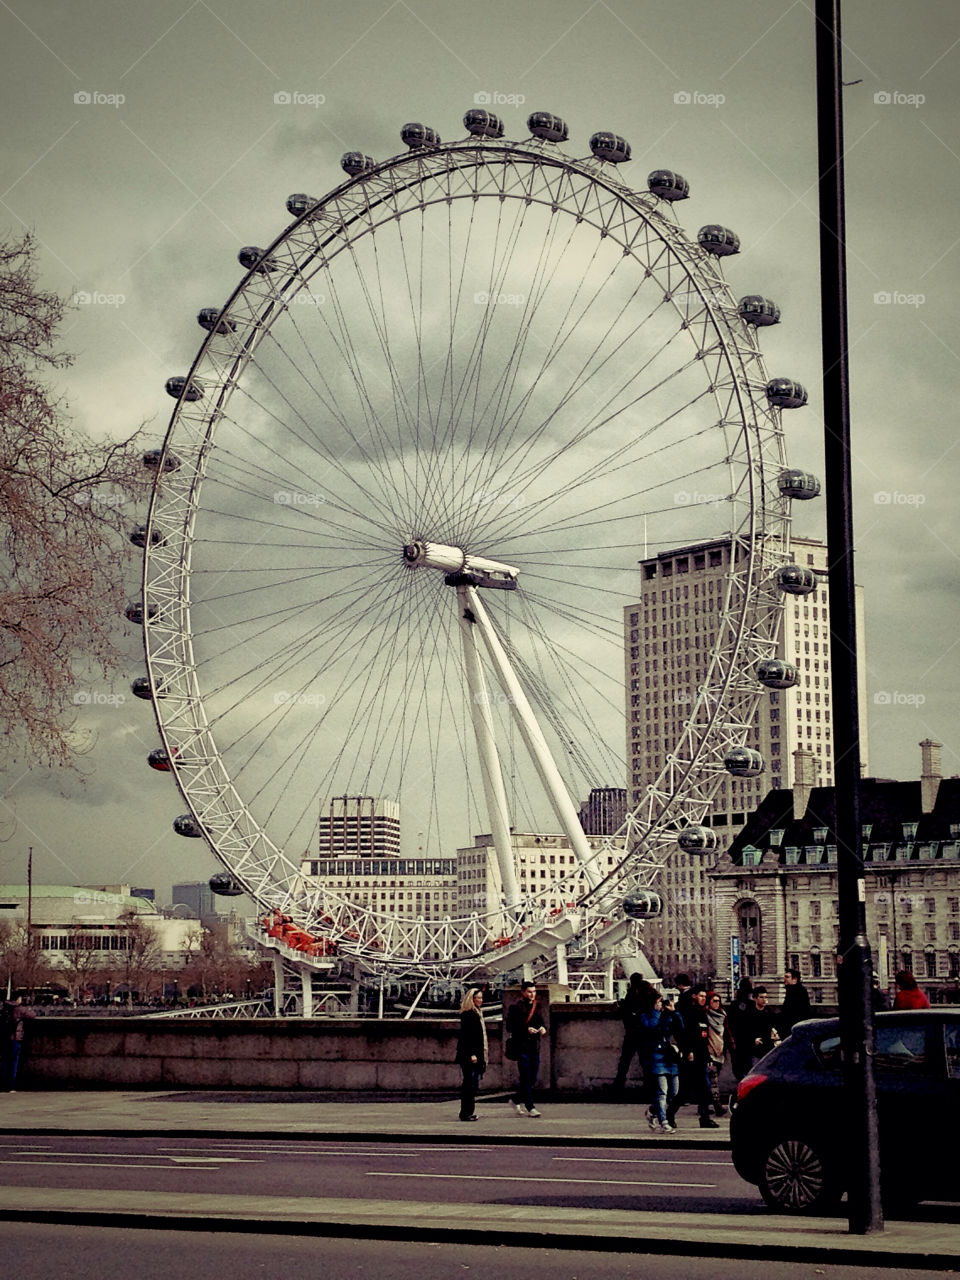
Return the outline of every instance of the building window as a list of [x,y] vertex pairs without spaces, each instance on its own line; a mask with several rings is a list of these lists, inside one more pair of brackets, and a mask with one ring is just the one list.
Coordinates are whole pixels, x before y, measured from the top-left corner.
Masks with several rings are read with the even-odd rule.
[[814,978],[822,978],[822,959],[819,952],[811,952],[810,956],[811,970],[811,976]]
[[925,964],[925,976],[928,978],[935,978],[937,974],[936,952],[932,951],[927,951],[924,956]]

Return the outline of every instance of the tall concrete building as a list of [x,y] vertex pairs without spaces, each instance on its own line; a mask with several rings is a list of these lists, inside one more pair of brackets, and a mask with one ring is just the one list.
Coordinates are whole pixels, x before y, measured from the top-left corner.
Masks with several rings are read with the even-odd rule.
[[340,796],[331,798],[318,820],[318,858],[398,858],[400,851],[400,805],[394,801],[368,796]]
[[[640,599],[624,610],[628,785],[631,804],[637,804],[662,769],[707,672],[722,620],[727,577],[731,569],[729,542],[718,540],[675,549],[640,561]],[[754,779],[723,779],[705,824],[717,829],[721,850],[729,846],[769,788],[793,787],[796,752],[807,785],[833,785],[833,754],[826,546],[817,540],[793,538],[792,551],[795,562],[822,575],[821,584],[808,597],[787,596],[777,656],[797,665],[801,681],[794,689],[766,691],[745,745],[760,751],[767,765],[764,774]],[[716,969],[713,902],[704,860],[676,850],[663,869],[660,888],[664,903],[663,914],[645,928],[645,948],[654,967],[668,976],[683,970],[698,978],[712,975]],[[865,765],[866,723],[865,700],[861,695],[861,731]]]

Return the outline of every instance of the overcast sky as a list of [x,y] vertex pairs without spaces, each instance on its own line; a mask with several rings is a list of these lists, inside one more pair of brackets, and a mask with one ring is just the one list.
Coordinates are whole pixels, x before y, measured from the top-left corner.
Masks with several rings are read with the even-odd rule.
[[[634,160],[620,175],[641,189],[651,168],[674,167],[691,181],[691,198],[678,211],[687,231],[718,221],[739,232],[744,250],[725,267],[735,294],[762,292],[780,303],[784,323],[761,336],[769,373],[799,378],[810,390],[810,406],[786,417],[790,461],[820,472],[822,451],[812,5],[802,0],[692,0],[468,4],[442,0],[280,0],[161,0],[157,3],[13,0],[0,11],[4,137],[0,223],[8,234],[36,233],[43,286],[82,298],[65,325],[64,343],[76,360],[57,382],[77,421],[96,437],[119,437],[146,422],[159,442],[170,412],[163,380],[187,369],[198,344],[197,310],[221,303],[238,280],[238,247],[269,242],[288,220],[283,200],[297,190],[319,196],[341,182],[340,155],[357,148],[379,159],[403,150],[398,131],[407,120],[423,120],[454,139],[476,93],[493,95],[510,137],[524,137],[530,110],[554,110],[570,123],[570,154],[584,155],[591,132],[611,128],[631,141]],[[848,237],[857,578],[864,586],[871,771],[876,776],[917,777],[921,738],[942,740],[946,773],[959,773],[956,507],[960,334],[954,312],[960,273],[960,8],[934,0],[845,0],[846,98]],[[149,710],[117,680],[118,705],[84,709],[78,726],[96,742],[77,778],[37,771],[5,779],[0,881],[21,882],[31,844],[39,881],[119,881],[155,886],[164,900],[173,881],[209,875],[213,861],[169,829],[182,804],[143,758],[157,741]],[[802,512],[801,533],[822,534],[823,504]],[[130,677],[142,671],[139,635],[129,628]]]

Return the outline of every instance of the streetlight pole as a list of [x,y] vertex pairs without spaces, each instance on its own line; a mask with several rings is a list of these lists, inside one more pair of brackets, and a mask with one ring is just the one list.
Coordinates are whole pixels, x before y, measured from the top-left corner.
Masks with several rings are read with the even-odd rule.
[[834,737],[839,938],[838,996],[842,1062],[850,1129],[848,1195],[850,1233],[865,1234],[884,1229],[879,1186],[879,1154],[872,1054],[873,1036],[871,992],[872,965],[865,921],[865,884],[860,813],[860,746],[853,541],[844,205],[840,0],[816,0],[816,40],[819,203],[827,544],[829,549],[830,647]]

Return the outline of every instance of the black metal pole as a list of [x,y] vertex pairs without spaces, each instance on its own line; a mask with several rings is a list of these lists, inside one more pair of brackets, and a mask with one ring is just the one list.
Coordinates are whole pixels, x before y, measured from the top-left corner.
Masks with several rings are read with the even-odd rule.
[[841,1048],[850,1132],[848,1176],[849,1224],[851,1233],[864,1234],[884,1229],[879,1187],[879,1154],[872,1056],[873,1028],[871,997],[872,964],[865,923],[865,880],[861,847],[859,718],[852,508],[844,206],[840,0],[816,0],[816,49],[818,126],[821,290],[827,544],[829,552],[830,644],[834,742],[839,929],[838,978]]

